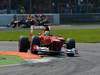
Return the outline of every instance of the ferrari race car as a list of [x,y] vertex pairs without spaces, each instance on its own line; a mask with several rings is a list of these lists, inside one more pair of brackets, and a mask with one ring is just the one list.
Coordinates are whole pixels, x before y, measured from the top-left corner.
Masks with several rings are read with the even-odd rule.
[[[19,40],[19,52],[28,52],[29,49],[31,53],[36,54],[41,54],[54,55],[58,55],[62,53],[63,52],[67,54],[69,56],[74,56],[77,52],[76,48],[75,47],[75,40],[70,38],[68,39],[67,40],[60,36],[57,36],[45,33],[45,32],[49,31],[48,26],[44,27],[46,26],[31,26],[31,29],[30,36],[28,37],[21,36]],[[34,29],[41,29],[46,30],[42,33],[37,35],[32,35]],[[63,46],[63,50],[62,48]]]

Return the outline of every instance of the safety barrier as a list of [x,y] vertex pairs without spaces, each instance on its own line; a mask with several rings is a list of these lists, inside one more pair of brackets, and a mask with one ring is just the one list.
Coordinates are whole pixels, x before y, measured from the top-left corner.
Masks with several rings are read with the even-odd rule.
[[68,24],[77,23],[75,24],[80,23],[95,23],[100,22],[100,13],[87,13],[81,14],[77,13],[75,14],[61,14],[60,17],[60,24]]

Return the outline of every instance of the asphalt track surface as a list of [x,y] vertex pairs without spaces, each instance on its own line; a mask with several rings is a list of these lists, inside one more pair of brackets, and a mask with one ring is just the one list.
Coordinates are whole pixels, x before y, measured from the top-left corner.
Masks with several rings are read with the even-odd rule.
[[[0,75],[100,75],[100,43],[77,43],[77,47],[79,51],[80,55],[77,57],[66,57],[68,56],[57,57],[52,61],[47,62],[43,63],[30,63],[32,64],[28,63],[24,64],[15,66],[12,66],[0,67]],[[18,42],[0,42],[0,50],[3,51],[17,51],[18,47],[17,48]]]
[[[30,63],[32,64],[28,63],[19,65],[12,66],[0,67],[0,75],[100,75],[100,43],[77,43],[77,48],[79,51],[80,55],[77,57],[66,57],[68,56],[56,57],[57,58],[52,61],[43,63]],[[0,51],[17,51],[18,49],[17,44],[18,46],[18,42],[0,42]],[[89,28],[91,28],[90,26]]]
[[[57,25],[59,26],[51,26],[51,29],[89,29],[100,28],[100,25],[59,25],[61,26]],[[13,30],[29,30],[29,28],[12,28],[8,27],[10,28],[6,27],[0,27],[0,31],[4,31]]]

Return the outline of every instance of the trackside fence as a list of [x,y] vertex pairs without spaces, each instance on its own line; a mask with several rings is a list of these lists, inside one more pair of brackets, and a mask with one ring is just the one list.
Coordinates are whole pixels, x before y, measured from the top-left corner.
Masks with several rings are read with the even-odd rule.
[[76,23],[74,24],[81,23],[91,23],[89,24],[94,23],[100,22],[100,13],[88,13],[84,14],[86,13],[82,14],[83,13],[79,14],[80,13],[76,14],[78,13],[74,14],[60,14],[60,24],[69,24]]

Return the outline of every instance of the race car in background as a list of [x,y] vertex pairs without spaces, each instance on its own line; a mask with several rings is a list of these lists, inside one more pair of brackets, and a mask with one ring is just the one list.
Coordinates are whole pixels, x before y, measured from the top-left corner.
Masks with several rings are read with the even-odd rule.
[[18,27],[23,28],[30,28],[32,26],[30,25],[35,25],[39,26],[43,25],[41,26],[45,25],[43,26],[48,25],[49,21],[47,16],[43,14],[37,14],[33,16],[30,14],[26,17],[24,17],[18,20],[19,19],[15,19],[12,21],[11,22],[8,26],[9,27],[14,28]]
[[34,20],[32,19],[23,19],[19,20],[14,20],[7,26],[13,28],[19,27],[22,28],[30,28],[30,26],[35,24]]
[[[50,30],[49,26],[31,26],[30,36],[29,37],[21,36],[19,40],[19,52],[28,52],[29,49],[31,53],[35,54],[39,54],[54,55],[60,55],[62,52],[67,54],[69,56],[75,56],[77,53],[78,52],[75,45],[76,44],[74,39],[70,38],[66,39],[60,36],[57,36],[50,34]],[[37,34],[39,35],[35,35],[33,34],[34,30],[35,29],[42,29],[43,31],[44,32]],[[63,49],[61,48],[64,47]]]

